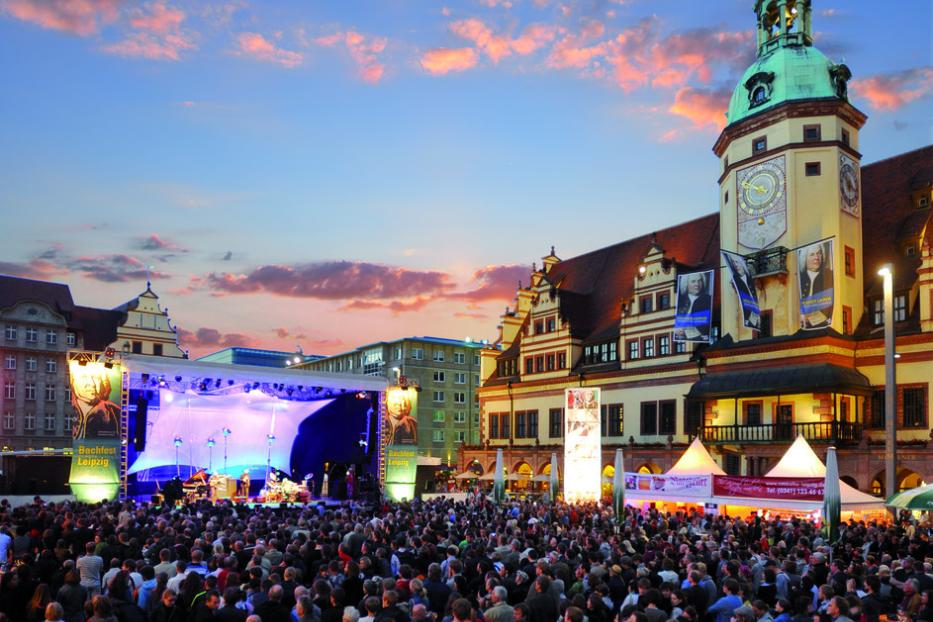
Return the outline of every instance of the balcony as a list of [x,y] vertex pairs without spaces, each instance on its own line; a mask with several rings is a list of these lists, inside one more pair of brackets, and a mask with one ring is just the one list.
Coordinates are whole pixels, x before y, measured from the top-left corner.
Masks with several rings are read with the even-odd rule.
[[836,422],[807,422],[801,423],[749,425],[729,426],[705,426],[700,428],[699,432],[702,442],[710,444],[745,444],[790,443],[799,435],[803,435],[805,439],[811,443],[857,443],[862,439],[862,423]]
[[755,277],[758,278],[776,274],[787,274],[787,257],[789,250],[785,247],[781,246],[769,249],[750,255],[746,257],[748,263],[752,270]]

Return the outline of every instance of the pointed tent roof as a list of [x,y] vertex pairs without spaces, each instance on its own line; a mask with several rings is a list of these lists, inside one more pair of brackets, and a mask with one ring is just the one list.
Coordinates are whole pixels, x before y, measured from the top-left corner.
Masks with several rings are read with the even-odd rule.
[[688,448],[674,465],[667,473],[669,475],[724,475],[726,474],[710,455],[707,450],[698,437],[693,440]]
[[[803,436],[798,435],[794,443],[790,446],[776,466],[767,473],[765,477],[786,477],[790,478],[803,477],[826,477],[826,467]],[[883,500],[863,492],[840,480],[840,488],[843,510],[859,508],[864,509],[870,509],[866,506],[875,506],[882,507]]]

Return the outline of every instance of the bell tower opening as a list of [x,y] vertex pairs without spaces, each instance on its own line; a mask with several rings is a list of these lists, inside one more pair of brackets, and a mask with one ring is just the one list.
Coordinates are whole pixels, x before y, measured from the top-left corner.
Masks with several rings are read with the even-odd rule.
[[762,56],[782,45],[812,45],[811,18],[811,8],[809,0],[758,0],[756,7],[756,12],[758,16],[758,57]]

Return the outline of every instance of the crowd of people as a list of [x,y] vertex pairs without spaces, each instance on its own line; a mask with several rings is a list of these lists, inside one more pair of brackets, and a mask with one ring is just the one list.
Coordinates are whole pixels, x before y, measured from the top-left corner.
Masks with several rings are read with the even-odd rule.
[[616,522],[609,506],[509,501],[499,505],[479,496],[463,503],[445,499],[376,505],[266,507],[200,502],[169,508],[128,501],[94,505],[35,502],[18,508],[0,502],[0,621],[102,622],[682,622],[933,622],[930,525],[905,518],[889,524],[849,521],[836,542],[829,543],[810,520],[703,516],[690,510],[673,513],[631,508]]

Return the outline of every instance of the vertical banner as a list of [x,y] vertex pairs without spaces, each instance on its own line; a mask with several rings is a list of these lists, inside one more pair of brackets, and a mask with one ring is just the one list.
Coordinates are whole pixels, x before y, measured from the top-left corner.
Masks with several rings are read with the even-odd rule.
[[753,277],[748,268],[745,258],[741,255],[733,252],[722,250],[721,254],[730,276],[731,281],[737,295],[743,315],[744,326],[760,331],[760,309]]
[[798,249],[797,252],[798,278],[800,294],[800,327],[805,330],[815,330],[831,325],[834,308],[834,279],[832,261],[834,239],[826,239]]
[[564,499],[569,502],[599,501],[601,493],[600,389],[595,388],[566,389],[565,396]]
[[108,362],[109,367],[98,360],[95,355],[80,353],[69,362],[71,402],[74,411],[73,436],[73,455],[69,483],[72,491],[78,501],[93,503],[117,498],[120,486],[122,375],[120,363]]
[[386,414],[382,432],[389,438],[385,451],[385,494],[394,501],[414,498],[418,455],[417,434],[417,390],[413,387],[392,386],[388,388],[386,394]]
[[710,341],[712,316],[712,309],[714,278],[714,271],[708,271],[679,274],[677,280],[677,304],[673,337],[675,341],[705,343]]

